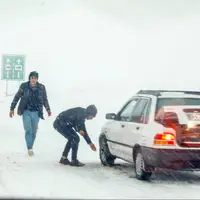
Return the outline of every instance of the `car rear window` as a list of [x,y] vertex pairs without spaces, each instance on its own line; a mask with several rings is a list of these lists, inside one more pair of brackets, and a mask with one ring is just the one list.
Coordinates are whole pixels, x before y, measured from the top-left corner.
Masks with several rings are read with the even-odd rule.
[[174,106],[174,105],[178,106],[189,105],[200,105],[200,98],[160,98],[159,100],[158,98],[157,106],[157,110],[164,106]]

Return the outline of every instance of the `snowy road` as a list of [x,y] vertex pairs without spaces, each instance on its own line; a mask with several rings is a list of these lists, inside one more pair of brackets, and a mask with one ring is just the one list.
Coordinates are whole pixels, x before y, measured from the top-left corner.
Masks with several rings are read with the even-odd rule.
[[[41,122],[39,127],[38,136],[35,147],[36,156],[31,158],[26,155],[24,138],[22,124],[20,117],[16,117],[12,119],[1,120],[0,124],[1,128],[0,151],[0,196],[35,197],[46,197],[57,198],[61,197],[70,198],[155,198],[161,198],[160,194],[162,194],[162,198],[198,198],[200,186],[200,174],[196,173],[186,173],[176,172],[165,174],[156,174],[150,182],[142,182],[135,179],[132,166],[125,163],[121,163],[113,168],[109,168],[101,166],[98,159],[98,153],[92,152],[85,143],[84,141],[81,141],[79,159],[87,164],[84,168],[74,168],[67,166],[62,166],[57,163],[64,146],[65,140],[53,130],[51,125],[53,118]],[[0,104],[2,115],[6,116],[7,112],[4,104]]]

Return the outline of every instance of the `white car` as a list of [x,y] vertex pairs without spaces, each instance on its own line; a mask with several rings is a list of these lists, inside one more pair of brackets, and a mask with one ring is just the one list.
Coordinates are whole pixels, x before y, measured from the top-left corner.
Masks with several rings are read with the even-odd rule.
[[100,152],[100,159],[102,164],[106,166],[113,166],[116,158],[118,158],[134,164],[135,168],[136,177],[141,180],[148,180],[151,176],[155,168],[164,168],[176,170],[191,170],[191,171],[200,169],[200,92],[192,91],[147,90],[140,90],[137,94],[127,101],[117,114],[113,113],[106,114],[106,118],[108,121],[102,128],[99,138]]

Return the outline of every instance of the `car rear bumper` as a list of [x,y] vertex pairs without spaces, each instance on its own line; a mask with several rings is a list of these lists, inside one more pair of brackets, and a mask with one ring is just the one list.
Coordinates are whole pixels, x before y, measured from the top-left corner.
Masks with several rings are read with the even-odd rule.
[[147,166],[154,167],[171,169],[178,170],[187,170],[191,171],[195,170],[200,169],[200,150],[181,150],[163,149],[159,149],[146,147],[142,147],[141,149],[142,151],[143,157],[147,165]]

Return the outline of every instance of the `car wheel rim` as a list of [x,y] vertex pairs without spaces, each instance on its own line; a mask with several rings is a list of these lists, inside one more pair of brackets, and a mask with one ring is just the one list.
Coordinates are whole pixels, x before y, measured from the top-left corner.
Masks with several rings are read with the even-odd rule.
[[138,153],[136,159],[135,167],[137,175],[141,176],[143,172],[144,168],[144,161],[141,153]]

